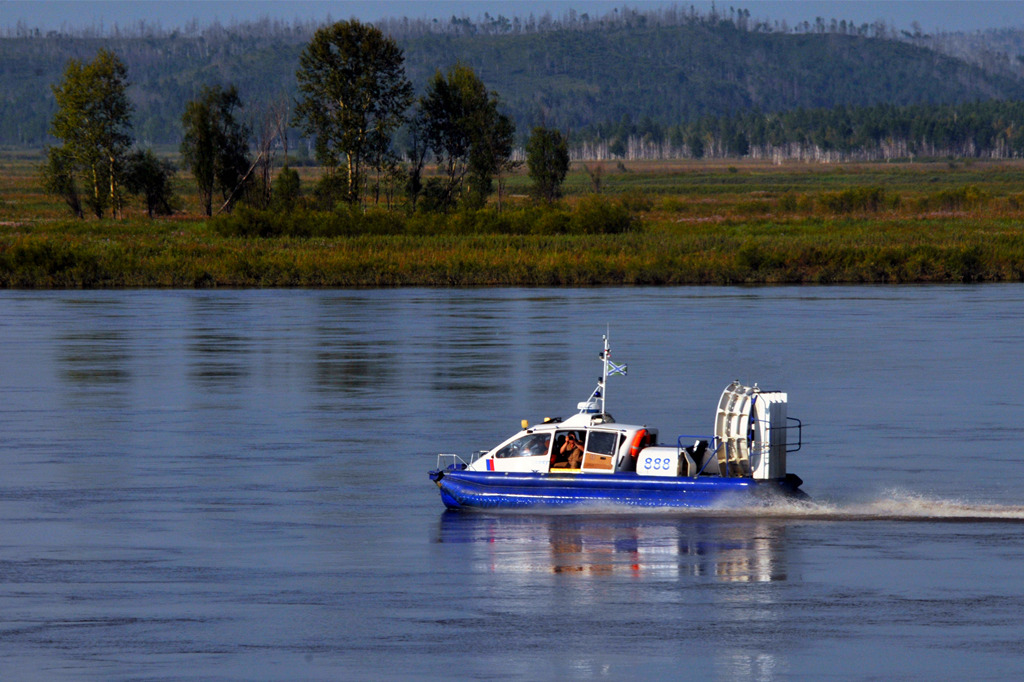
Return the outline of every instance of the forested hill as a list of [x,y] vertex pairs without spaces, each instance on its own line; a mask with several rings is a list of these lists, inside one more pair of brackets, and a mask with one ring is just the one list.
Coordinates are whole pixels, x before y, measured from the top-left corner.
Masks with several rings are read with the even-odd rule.
[[996,76],[963,61],[899,41],[840,34],[782,34],[742,30],[728,22],[694,22],[682,26],[558,32],[520,36],[438,38],[430,35],[406,42],[410,73],[419,81],[447,55],[458,55],[499,92],[519,122],[575,129],[629,118],[636,123],[646,117],[665,126],[706,116],[726,116],[753,109],[767,112],[880,104],[949,104],[992,99],[1018,99],[1024,97],[1024,84],[1019,79]]
[[[1015,76],[996,73],[921,46],[869,35],[854,29],[838,32],[789,32],[723,19],[691,16],[671,23],[638,21],[501,32],[401,29],[401,23],[386,26],[405,50],[407,70],[419,92],[432,73],[461,61],[473,67],[490,88],[497,91],[522,136],[537,124],[573,130],[596,130],[625,120],[671,126],[706,116],[729,116],[754,109],[766,112],[837,106],[947,104],[993,99],[1024,99],[1024,82]],[[132,34],[96,37],[33,34],[0,38],[0,146],[43,146],[54,105],[50,86],[60,80],[66,62],[73,57],[90,59],[101,46],[113,50],[128,66],[137,138],[146,143],[177,143],[183,105],[205,84],[235,84],[246,104],[257,108],[275,98],[294,95],[297,59],[314,27],[263,23],[169,34],[139,30]]]

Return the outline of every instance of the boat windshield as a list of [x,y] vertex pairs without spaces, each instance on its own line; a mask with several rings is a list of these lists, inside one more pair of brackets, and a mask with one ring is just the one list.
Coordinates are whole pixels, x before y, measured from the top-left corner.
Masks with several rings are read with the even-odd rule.
[[504,458],[534,456],[547,456],[549,450],[551,434],[531,434],[517,439],[499,449],[495,454],[495,458]]

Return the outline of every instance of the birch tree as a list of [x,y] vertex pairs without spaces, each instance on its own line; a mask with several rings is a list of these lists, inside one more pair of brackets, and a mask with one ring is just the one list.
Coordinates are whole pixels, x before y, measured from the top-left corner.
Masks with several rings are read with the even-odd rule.
[[109,207],[117,217],[121,208],[121,187],[125,174],[125,159],[132,143],[131,118],[133,107],[126,94],[128,85],[126,67],[114,53],[101,48],[93,61],[85,63],[74,58],[68,62],[61,83],[52,87],[58,109],[52,121],[50,131],[53,136],[63,141],[59,154],[65,161],[69,170],[82,175],[87,189],[83,201],[99,219]]
[[339,172],[344,173],[345,200],[353,204],[360,201],[365,164],[383,163],[389,155],[382,151],[390,147],[391,134],[404,122],[404,115],[413,100],[412,86],[405,74],[403,51],[376,27],[352,20],[339,22],[318,30],[300,57],[300,65],[297,73],[299,98],[295,113],[296,124],[307,134],[314,135],[316,156],[331,176]]

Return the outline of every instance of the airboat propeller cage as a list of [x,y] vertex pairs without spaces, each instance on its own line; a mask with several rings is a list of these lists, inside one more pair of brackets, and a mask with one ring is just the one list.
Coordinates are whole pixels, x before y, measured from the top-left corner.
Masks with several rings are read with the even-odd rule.
[[718,446],[716,453],[721,474],[725,476],[749,476],[761,480],[782,478],[786,476],[787,428],[787,394],[779,391],[762,391],[756,384],[752,387],[744,386],[739,381],[735,381],[723,391],[716,414],[715,430]]

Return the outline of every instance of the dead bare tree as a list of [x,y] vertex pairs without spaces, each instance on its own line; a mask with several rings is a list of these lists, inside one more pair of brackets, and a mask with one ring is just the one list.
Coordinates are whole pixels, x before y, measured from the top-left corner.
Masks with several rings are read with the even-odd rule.
[[277,147],[283,147],[286,166],[287,164],[287,129],[290,112],[290,105],[287,98],[282,95],[273,99],[262,107],[255,110],[252,126],[257,153],[257,175],[260,185],[257,190],[259,194],[259,201],[262,208],[269,206],[271,198],[271,172]]

